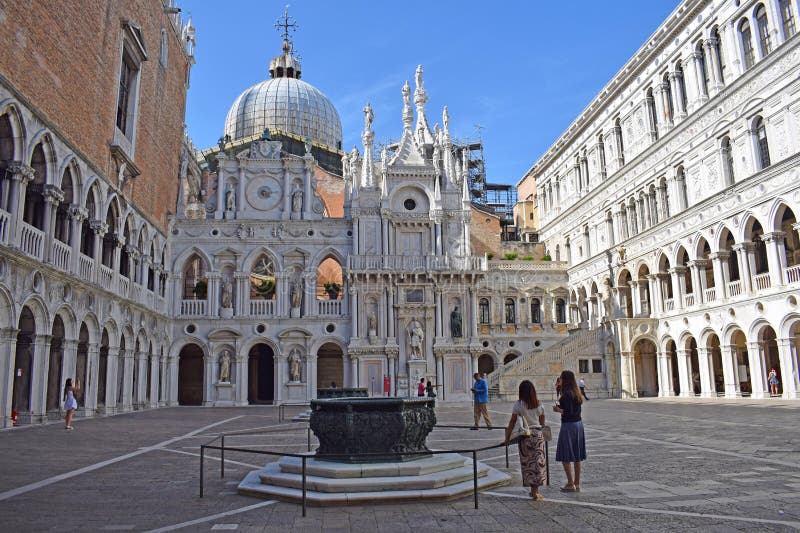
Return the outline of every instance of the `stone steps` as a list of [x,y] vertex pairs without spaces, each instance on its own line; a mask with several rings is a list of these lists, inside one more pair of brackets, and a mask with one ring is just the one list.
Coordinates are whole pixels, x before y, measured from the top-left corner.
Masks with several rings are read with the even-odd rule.
[[[459,481],[452,477],[454,483],[433,488],[414,488],[414,480],[421,476],[399,476],[394,478],[394,490],[365,490],[349,492],[325,492],[306,489],[307,504],[318,506],[416,501],[448,501],[473,494],[473,481],[470,473],[467,480]],[[302,489],[298,488],[263,484],[260,477],[265,470],[251,471],[240,484],[237,489],[240,494],[269,499],[275,499],[298,503],[302,501]],[[480,470],[484,475],[478,478],[478,490],[486,490],[508,484],[510,476],[493,468],[479,464]],[[375,478],[359,478],[360,483],[368,483]],[[352,478],[345,478],[338,481],[352,481]],[[292,473],[299,482],[300,476]],[[369,488],[366,484],[360,488]],[[471,464],[468,468],[471,472]]]
[[[405,462],[365,463],[357,464],[319,460],[313,458],[314,452],[308,452],[309,457],[306,464],[306,475],[330,478],[360,478],[390,476],[416,476],[430,474],[465,466],[465,457],[455,453],[441,454]],[[302,460],[298,457],[283,457],[277,462],[282,472],[297,474],[302,474]]]

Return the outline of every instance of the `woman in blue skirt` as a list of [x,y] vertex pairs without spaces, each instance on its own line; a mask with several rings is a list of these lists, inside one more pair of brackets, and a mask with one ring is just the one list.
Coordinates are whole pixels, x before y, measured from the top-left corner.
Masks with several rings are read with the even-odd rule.
[[557,403],[554,407],[555,412],[561,413],[561,426],[558,439],[556,453],[556,461],[562,462],[567,479],[567,483],[560,491],[567,492],[579,492],[582,461],[586,460],[586,452],[584,430],[581,418],[581,412],[582,396],[573,371],[564,370],[561,375],[561,395]]

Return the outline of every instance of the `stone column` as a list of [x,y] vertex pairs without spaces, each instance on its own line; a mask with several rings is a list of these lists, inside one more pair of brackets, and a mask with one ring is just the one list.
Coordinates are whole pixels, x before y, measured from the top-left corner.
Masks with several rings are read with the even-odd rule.
[[630,283],[630,297],[632,305],[633,313],[633,317],[638,317],[641,313],[641,304],[639,294],[639,280],[632,280]]
[[470,325],[470,336],[477,341],[478,335],[478,297],[474,288],[469,288],[470,306],[470,311],[469,315]]
[[785,273],[787,266],[786,250],[784,244],[786,234],[781,231],[774,231],[774,232],[763,234],[762,238],[766,245],[766,249],[768,258],[768,263],[771,282],[773,288],[781,287],[786,284],[786,278]]
[[396,383],[395,367],[396,363],[396,354],[388,354],[388,360],[387,358],[388,367],[388,371],[390,379],[390,389],[389,396],[397,396]]
[[305,356],[306,364],[307,396],[309,400],[317,398],[317,356],[313,354],[309,354]]
[[651,302],[651,316],[663,313],[663,295],[661,289],[661,284],[659,280],[659,274],[648,274],[647,276],[650,290]]
[[711,94],[714,95],[720,91],[723,85],[722,78],[721,64],[718,51],[719,41],[716,37],[712,37],[703,42],[706,49],[706,56],[709,60],[706,66],[709,71],[711,82]]
[[167,402],[167,406],[178,406],[178,375],[179,359],[176,355],[175,357],[170,357],[168,361],[168,370],[167,374],[168,378],[168,384],[167,389],[168,393]]
[[303,303],[304,311],[303,316],[307,317],[312,316],[316,316],[318,313],[316,295],[316,282],[317,284],[316,272],[310,272],[306,271],[304,274],[304,292]]
[[764,356],[762,347],[759,341],[749,342],[748,358],[750,373],[750,379],[752,390],[752,398],[759,399],[766,397],[766,372],[764,362]]
[[781,382],[783,389],[782,397],[786,399],[795,399],[799,397],[800,387],[800,378],[797,365],[798,360],[793,345],[792,339],[787,338],[777,340],[781,372]]
[[[304,163],[304,174],[303,181],[304,189],[302,210],[304,219],[307,220],[313,215],[313,201],[311,185],[312,179],[311,173],[313,168],[314,160],[310,154],[303,157]],[[285,165],[284,172],[288,174],[289,161],[287,159],[284,164]]]
[[356,388],[359,387],[358,357],[357,354],[353,353],[349,354],[351,367],[351,382],[350,387]]
[[359,303],[358,292],[353,284],[349,286],[350,293],[351,308],[352,330],[352,336],[355,338],[359,338],[359,315],[360,309]]
[[728,261],[730,252],[726,250],[721,250],[721,251],[710,254],[714,276],[717,301],[725,301],[727,298],[727,286],[730,277],[728,269]]
[[435,338],[441,338],[445,337],[443,329],[443,325],[441,316],[441,312],[443,304],[442,299],[442,289],[436,286],[434,295],[435,301]]
[[0,380],[0,422],[0,428],[12,427],[11,414],[13,402],[14,367],[15,363],[17,337],[19,330],[12,327],[0,329]]
[[631,367],[633,360],[633,354],[630,352],[620,352],[620,385],[622,392],[622,397],[636,397],[637,393],[635,383],[633,379],[634,373]]
[[723,371],[725,395],[726,398],[735,398],[741,396],[740,387],[738,376],[736,345],[724,345],[720,347],[721,351]]
[[169,401],[169,389],[168,366],[168,356],[162,355],[159,361],[160,366],[159,379],[158,407],[162,407],[167,405]]
[[208,285],[207,288],[207,305],[206,316],[218,317],[220,312],[220,298],[221,272],[207,272],[206,277]]
[[680,349],[676,351],[677,355],[680,390],[680,397],[694,397],[694,386],[692,382],[690,370],[690,350]]
[[147,391],[150,384],[148,381],[148,354],[145,352],[137,352],[136,355],[135,363],[138,369],[137,392],[136,390],[135,403],[136,407],[142,409],[147,403]]
[[35,335],[31,347],[33,351],[32,374],[30,396],[30,408],[31,422],[34,423],[45,421],[47,416],[46,411],[47,384],[49,368],[49,359],[50,347],[52,339],[52,335]]
[[684,276],[686,267],[682,266],[677,266],[670,269],[669,272],[670,273],[673,291],[674,309],[677,310],[682,310],[684,307],[683,297],[685,293],[685,278]]
[[117,410],[117,406],[119,374],[119,347],[108,345],[106,376],[104,405],[103,414],[114,414]]
[[11,179],[9,195],[9,224],[8,243],[12,246],[19,247],[19,238],[24,212],[24,203],[27,187],[29,183],[34,177],[34,168],[19,162],[11,162],[8,166],[6,171]]
[[703,293],[701,285],[700,266],[700,261],[694,260],[696,261],[688,261],[687,264],[690,272],[692,283],[692,293],[694,296],[696,306],[703,302]]
[[43,262],[48,263],[52,263],[52,250],[55,237],[56,209],[64,198],[64,194],[58,187],[51,185],[45,185],[43,193],[45,204],[43,226],[43,230],[45,234],[43,245]]
[[388,311],[387,326],[387,335],[389,339],[396,339],[396,328],[394,311],[395,301],[395,292],[394,288],[391,284],[391,279],[390,284],[387,288]]
[[682,119],[686,117],[687,110],[684,108],[683,97],[685,88],[683,83],[684,79],[682,75],[676,71],[674,71],[669,74],[673,103],[673,109],[675,110],[676,118]]
[[701,385],[701,397],[715,397],[715,390],[714,383],[712,379],[711,362],[711,352],[705,347],[698,347],[698,362]]
[[734,244],[732,248],[737,254],[737,259],[739,264],[740,278],[742,285],[742,291],[746,294],[752,294],[753,290],[752,274],[755,270],[750,267],[754,266],[754,243],[748,241]]
[[657,352],[657,366],[659,382],[659,390],[658,397],[666,397],[673,396],[674,394],[671,381],[671,375],[669,371],[669,361],[666,353],[661,351]]
[[124,411],[129,411],[133,409],[133,384],[134,366],[136,362],[135,358],[136,356],[134,351],[129,349],[124,351],[123,360],[124,365],[123,384],[123,403],[122,407]]
[[616,146],[615,154],[616,158],[616,168],[619,169],[624,165],[624,153],[622,139],[622,131],[621,127],[617,127],[615,126],[612,130]]

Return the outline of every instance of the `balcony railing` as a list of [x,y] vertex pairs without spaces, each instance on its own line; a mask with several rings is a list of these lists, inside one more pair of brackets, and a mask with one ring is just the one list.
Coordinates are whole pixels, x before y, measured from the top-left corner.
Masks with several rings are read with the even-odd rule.
[[323,316],[340,316],[342,313],[342,300],[317,300],[318,308],[318,315]]
[[396,256],[374,255],[348,256],[349,270],[385,270],[408,271],[449,270],[487,270],[487,265],[484,257],[478,256],[459,257],[443,256],[416,256],[412,255]]
[[104,288],[109,291],[113,291],[113,287],[114,273],[112,269],[106,266],[101,264],[98,270],[99,273],[98,278],[98,283]]
[[712,302],[716,301],[716,288],[714,287],[709,287],[711,288],[706,288],[704,292],[704,296],[705,302],[709,303]]
[[90,282],[94,281],[94,271],[95,263],[93,259],[81,253],[80,252],[78,263],[79,277],[86,281]]
[[267,299],[254,299],[250,301],[250,316],[273,316],[275,313],[275,300]]
[[120,296],[127,297],[129,293],[130,281],[127,277],[120,275],[118,278],[118,290]]
[[787,279],[788,283],[796,283],[800,282],[800,264],[797,265],[789,266],[786,270]]
[[695,305],[695,294],[691,293],[689,294],[684,295],[684,303],[685,307],[691,307]]
[[207,300],[203,299],[201,300],[182,300],[181,305],[180,314],[184,316],[204,316],[206,313],[206,308]]
[[70,246],[57,239],[53,239],[53,255],[52,259],[55,267],[65,271],[69,271],[70,259],[72,250]]
[[738,296],[742,293],[741,280],[735,280],[737,281],[732,281],[728,283],[728,293],[729,297],[734,297]]
[[674,311],[675,306],[674,303],[674,298],[668,298],[664,300],[664,305],[665,311]]
[[756,289],[761,290],[765,290],[771,288],[771,282],[770,273],[768,272],[766,273],[758,274],[753,277],[755,283]]
[[0,244],[8,244],[10,214],[5,211],[0,209]]
[[41,261],[43,257],[43,252],[44,232],[24,222],[21,222],[22,227],[20,239],[20,247],[23,252]]

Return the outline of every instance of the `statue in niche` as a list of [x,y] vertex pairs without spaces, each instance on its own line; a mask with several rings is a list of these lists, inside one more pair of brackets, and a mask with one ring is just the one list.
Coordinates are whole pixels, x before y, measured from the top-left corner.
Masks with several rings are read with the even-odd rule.
[[462,317],[458,306],[455,306],[450,316],[451,325],[451,337],[456,338],[462,337]]
[[289,360],[289,364],[290,382],[301,382],[301,371],[302,363],[300,354],[298,349],[296,348],[290,352]]
[[236,207],[236,202],[235,193],[233,188],[229,186],[226,192],[226,211],[235,211]]
[[374,311],[370,311],[368,318],[368,323],[369,335],[376,336],[377,328],[377,320],[376,315]]
[[312,141],[310,137],[306,137],[304,140],[304,145],[306,155],[311,153],[312,145]]
[[224,383],[230,382],[230,368],[231,358],[230,351],[226,349],[222,353],[220,357],[219,378],[219,382]]
[[226,280],[223,282],[221,302],[223,308],[228,309],[232,308],[233,300],[233,285],[230,280]]
[[303,193],[298,187],[292,194],[292,213],[299,213],[302,211],[303,201]]
[[421,324],[417,321],[414,321],[410,326],[408,331],[409,337],[409,344],[412,359],[422,359],[423,355],[424,331]]
[[303,291],[304,286],[302,276],[300,273],[297,273],[291,283],[290,295],[291,307],[294,308],[300,308],[302,303]]

